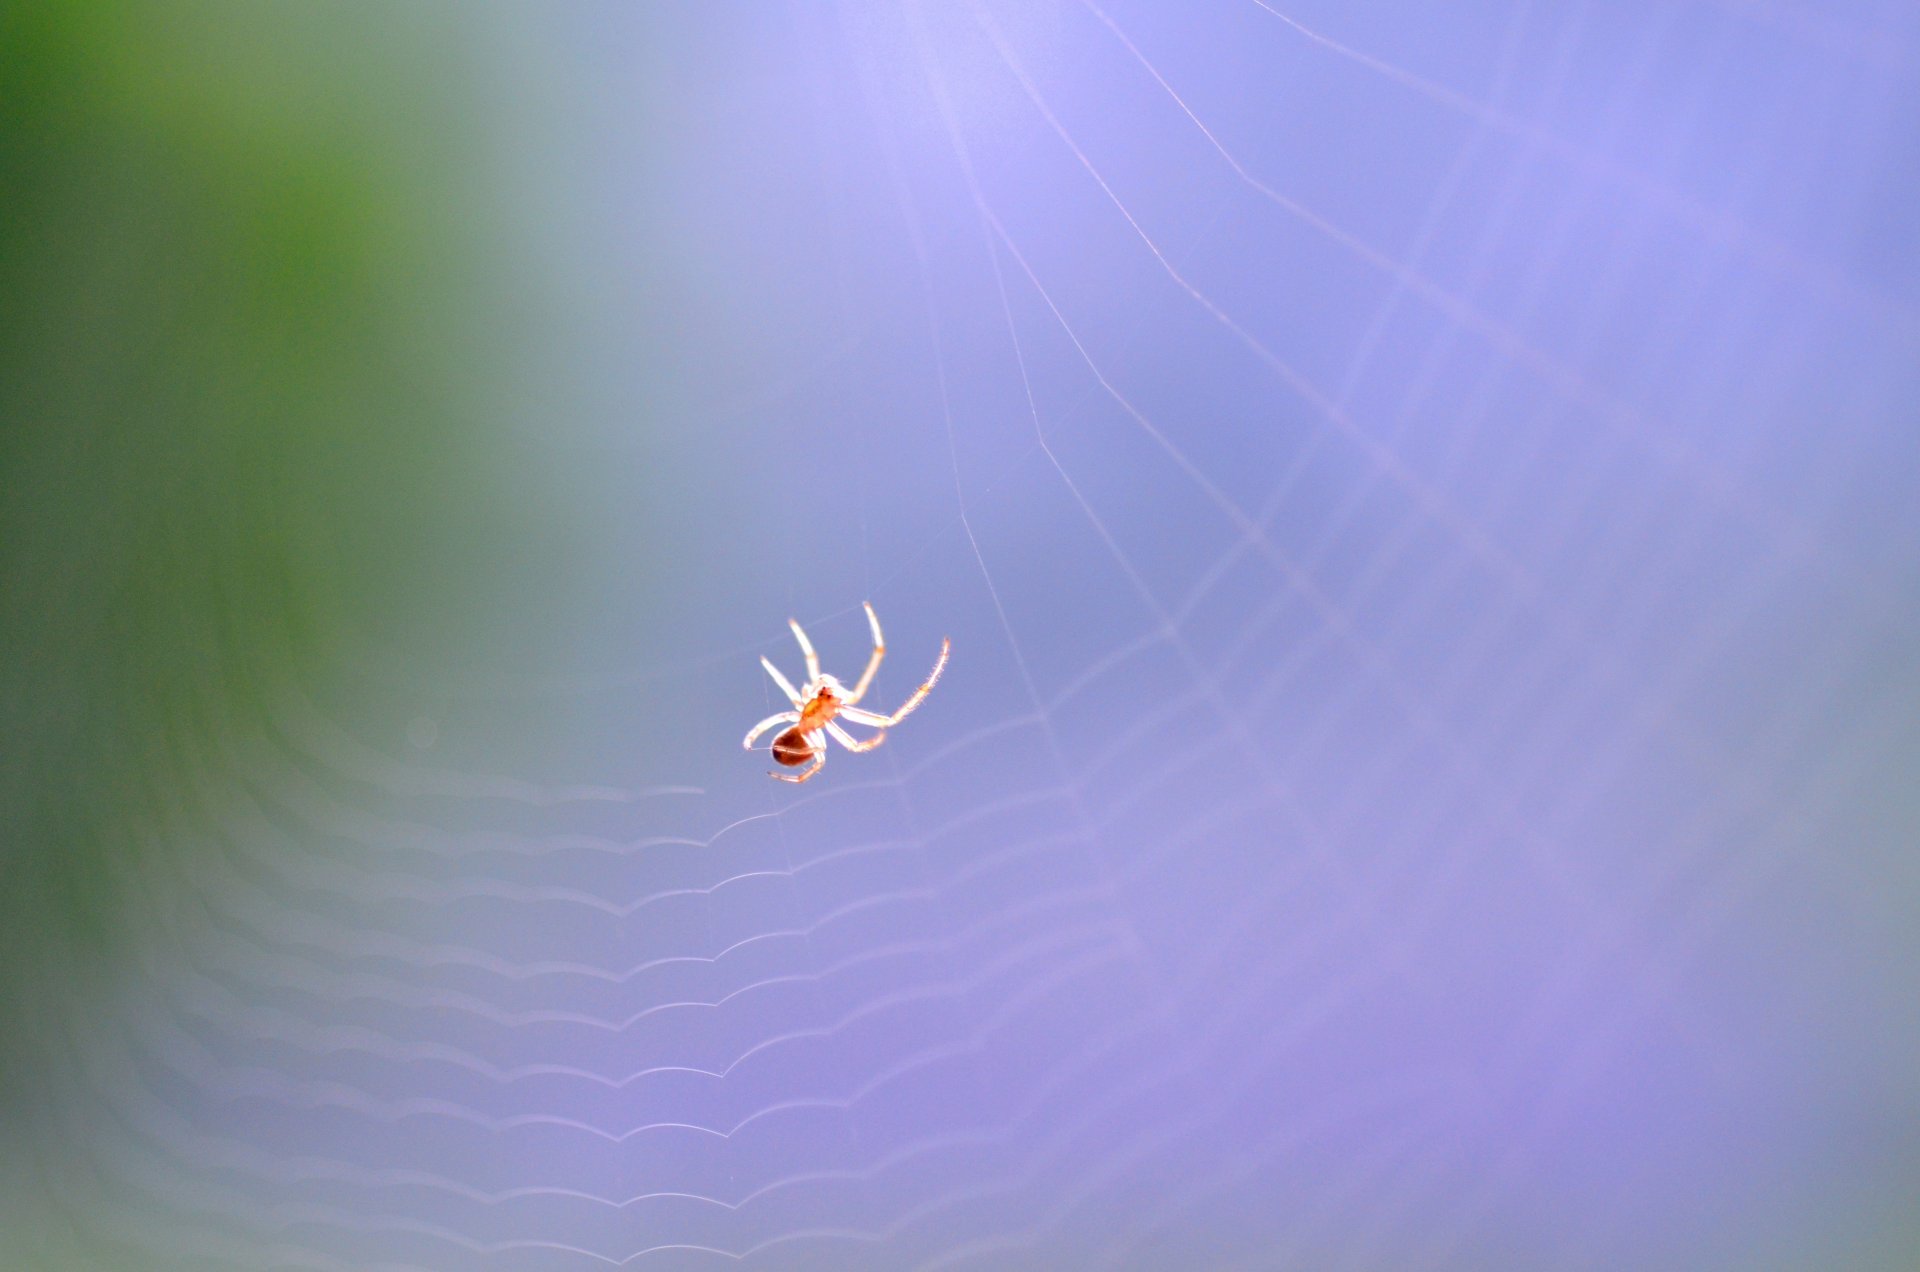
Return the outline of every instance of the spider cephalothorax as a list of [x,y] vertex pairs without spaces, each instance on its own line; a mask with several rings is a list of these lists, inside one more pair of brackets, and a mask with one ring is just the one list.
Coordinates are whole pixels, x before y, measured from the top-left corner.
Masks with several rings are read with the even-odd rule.
[[[836,678],[821,671],[818,657],[799,622],[790,619],[790,626],[804,656],[809,677],[803,689],[797,691],[768,658],[761,658],[763,666],[794,707],[759,722],[746,736],[742,745],[750,749],[759,736],[778,725],[789,725],[775,736],[770,748],[773,759],[784,767],[804,769],[796,774],[774,773],[770,775],[789,782],[804,782],[824,766],[829,735],[851,751],[869,751],[884,742],[887,730],[898,723],[919,706],[940,678],[950,651],[950,642],[943,637],[942,648],[931,673],[902,706],[890,716],[863,710],[856,706],[872,682],[886,652],[882,632],[871,604],[865,606],[875,644],[869,662],[851,691]],[[840,719],[881,730],[865,740],[857,740],[838,723]]]

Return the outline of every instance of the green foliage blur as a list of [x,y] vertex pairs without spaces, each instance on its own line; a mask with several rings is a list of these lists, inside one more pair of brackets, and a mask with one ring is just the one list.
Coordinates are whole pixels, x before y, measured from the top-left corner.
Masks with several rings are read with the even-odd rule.
[[0,1099],[19,1095],[40,1021],[78,987],[114,980],[128,906],[152,904],[141,854],[184,852],[168,827],[193,818],[215,741],[238,722],[256,720],[281,685],[320,686],[338,669],[342,638],[408,612],[431,623],[430,576],[457,588],[460,562],[426,561],[424,543],[496,541],[513,533],[503,465],[487,431],[485,375],[501,351],[485,327],[500,281],[490,277],[483,216],[459,198],[472,161],[459,58],[428,17],[392,7],[45,3],[0,5],[0,651],[0,1013]]

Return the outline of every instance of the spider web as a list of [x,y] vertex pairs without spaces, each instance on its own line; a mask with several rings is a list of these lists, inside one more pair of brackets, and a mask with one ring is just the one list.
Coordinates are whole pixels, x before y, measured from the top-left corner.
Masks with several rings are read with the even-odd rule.
[[[566,59],[571,105],[519,159],[544,201],[585,210],[529,231],[529,251],[572,297],[571,400],[527,427],[591,516],[625,488],[646,513],[606,519],[571,612],[530,621],[546,652],[507,670],[367,642],[353,694],[282,693],[264,720],[218,721],[184,788],[156,796],[133,983],[46,1041],[51,1097],[26,1118],[17,1198],[43,1263],[302,1268],[1353,1268],[1906,1266],[1914,1258],[1920,979],[1915,953],[1913,372],[1920,349],[1909,122],[1920,45],[1904,5],[1337,5],[1296,0],[1060,3],[576,11],[531,57]],[[736,739],[778,704],[755,656],[798,670],[783,618],[805,621],[830,671],[857,672],[871,597],[890,637],[878,703],[903,699],[950,634],[947,679],[885,746],[788,788]]]

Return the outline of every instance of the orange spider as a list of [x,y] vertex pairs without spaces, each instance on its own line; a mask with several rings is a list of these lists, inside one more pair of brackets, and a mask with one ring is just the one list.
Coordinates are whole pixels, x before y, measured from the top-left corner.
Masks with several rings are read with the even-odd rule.
[[[829,735],[852,752],[870,751],[886,739],[886,730],[899,723],[922,703],[940,678],[950,653],[950,641],[945,638],[931,674],[890,717],[856,707],[869,687],[886,652],[882,632],[871,603],[864,605],[875,643],[871,658],[855,686],[850,691],[836,678],[821,672],[818,656],[797,620],[788,620],[804,656],[809,677],[803,690],[797,691],[767,657],[760,659],[768,674],[791,701],[794,709],[778,713],[756,724],[745,737],[742,747],[751,749],[756,738],[781,723],[790,725],[774,737],[770,750],[775,762],[790,768],[807,767],[797,774],[770,772],[769,776],[795,783],[807,781],[824,766],[827,752],[826,739]],[[839,718],[881,730],[863,741],[855,739],[835,720]]]

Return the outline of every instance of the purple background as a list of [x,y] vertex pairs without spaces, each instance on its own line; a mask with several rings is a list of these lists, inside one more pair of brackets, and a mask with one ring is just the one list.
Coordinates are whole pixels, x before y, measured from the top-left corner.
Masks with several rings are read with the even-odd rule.
[[[509,1269],[1906,1268],[1920,1261],[1920,875],[1915,866],[1920,514],[1913,499],[1920,386],[1920,27],[1906,4],[1067,3],[568,5],[472,20],[478,188],[534,301],[505,318],[527,358],[494,395],[498,452],[562,554],[448,543],[462,583],[360,632],[326,689],[287,688],[264,718],[227,727],[155,838],[202,851],[145,858],[132,957],[60,1013],[50,1097],[16,1139],[8,1208],[36,1266]],[[886,746],[789,788],[737,739],[777,704],[759,653],[799,678],[789,613],[848,679],[864,656],[866,598],[889,632],[879,704],[901,699],[951,635],[947,678]]]

